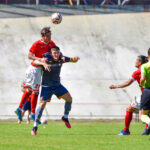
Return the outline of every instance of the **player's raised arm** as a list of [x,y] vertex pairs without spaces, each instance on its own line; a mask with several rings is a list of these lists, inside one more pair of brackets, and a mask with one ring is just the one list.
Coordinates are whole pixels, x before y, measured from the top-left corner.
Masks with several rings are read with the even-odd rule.
[[77,60],[81,59],[77,56],[75,57],[69,57],[63,56],[65,61],[64,60],[64,64],[66,62],[70,62],[75,63],[79,61]]
[[77,55],[76,57],[70,58],[70,62],[73,62],[74,63],[78,62],[79,58],[80,59]]
[[130,79],[125,82],[121,84],[117,85],[110,85],[109,87],[110,89],[123,88],[128,86],[132,84],[134,82],[132,81],[134,80]]
[[34,65],[43,66],[45,69],[46,70],[50,72],[50,70],[51,70],[49,65],[47,63],[37,60],[36,59],[33,63]]

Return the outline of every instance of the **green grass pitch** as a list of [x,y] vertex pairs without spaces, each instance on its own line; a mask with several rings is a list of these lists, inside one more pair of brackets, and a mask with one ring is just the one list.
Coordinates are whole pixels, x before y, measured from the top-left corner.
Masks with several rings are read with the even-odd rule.
[[49,122],[45,129],[43,125],[39,126],[38,133],[36,136],[31,136],[30,132],[32,128],[32,122],[29,126],[25,123],[19,124],[12,122],[0,122],[0,150],[150,150],[150,136],[142,136],[141,134],[145,127],[145,125],[141,123],[131,123],[131,135],[125,136],[121,136],[117,135],[123,127],[124,123],[104,122],[72,122],[72,129],[67,129],[63,122]]

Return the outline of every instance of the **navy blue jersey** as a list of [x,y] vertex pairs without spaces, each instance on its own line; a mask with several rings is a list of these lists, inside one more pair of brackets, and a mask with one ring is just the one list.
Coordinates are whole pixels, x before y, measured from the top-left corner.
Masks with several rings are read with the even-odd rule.
[[[60,85],[60,74],[62,65],[64,62],[60,59],[57,61],[56,62],[48,52],[44,57],[48,58],[47,64],[48,63],[50,66],[51,70],[49,73],[48,71],[44,69],[42,79],[42,86],[47,86],[54,87],[54,88]],[[70,58],[68,57],[62,56],[65,57],[65,62],[69,62],[70,60]]]

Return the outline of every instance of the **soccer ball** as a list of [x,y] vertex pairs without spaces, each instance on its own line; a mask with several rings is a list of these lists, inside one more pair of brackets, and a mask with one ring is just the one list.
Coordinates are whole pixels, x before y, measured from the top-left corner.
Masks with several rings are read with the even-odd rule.
[[56,24],[60,24],[62,20],[62,17],[60,13],[54,13],[51,15],[51,19],[52,23]]

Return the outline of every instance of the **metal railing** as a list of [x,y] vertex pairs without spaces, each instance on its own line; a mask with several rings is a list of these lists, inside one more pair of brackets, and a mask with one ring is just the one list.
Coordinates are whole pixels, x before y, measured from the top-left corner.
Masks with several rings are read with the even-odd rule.
[[[113,0],[102,0],[101,1],[100,4],[100,5],[103,4],[101,5],[110,4],[117,4],[117,0],[115,0],[116,3],[113,2]],[[88,5],[89,3],[89,0],[76,0],[76,4],[74,5],[78,5],[77,6],[81,4],[81,1],[84,5]],[[123,2],[124,4],[128,1],[131,1],[129,0],[122,0],[122,3],[121,0],[118,0],[118,5],[121,5]],[[29,5],[31,4],[31,0],[26,0],[26,3],[25,0],[22,1],[20,1],[20,3],[23,2]],[[12,3],[11,0],[4,0],[3,2],[4,4],[8,4]],[[60,1],[58,0],[49,0],[49,2],[56,4]],[[73,5],[75,2],[72,0],[68,0],[68,4]],[[38,5],[40,4],[40,0],[35,0],[35,4]],[[93,0],[92,0],[90,1],[92,4]],[[99,0],[97,0],[99,2],[100,0]],[[43,1],[44,3],[44,0]],[[95,0],[95,3],[96,1]],[[14,2],[15,4],[15,1]]]
[[1,4],[28,4],[28,5],[33,4],[39,5],[40,4],[56,4],[54,5],[60,4],[64,4],[77,5],[77,6],[82,4],[85,5],[110,5],[108,4],[113,5],[119,5],[134,4],[132,5],[137,4],[150,4],[150,0],[142,1],[144,0],[34,0],[36,1],[30,0],[19,0],[21,1],[15,0],[2,0],[4,1],[0,1]]

